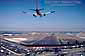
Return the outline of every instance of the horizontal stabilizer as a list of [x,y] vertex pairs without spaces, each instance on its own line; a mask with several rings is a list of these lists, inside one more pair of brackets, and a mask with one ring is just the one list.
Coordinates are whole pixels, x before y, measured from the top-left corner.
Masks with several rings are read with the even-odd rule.
[[28,9],[34,11],[36,10],[34,9]]

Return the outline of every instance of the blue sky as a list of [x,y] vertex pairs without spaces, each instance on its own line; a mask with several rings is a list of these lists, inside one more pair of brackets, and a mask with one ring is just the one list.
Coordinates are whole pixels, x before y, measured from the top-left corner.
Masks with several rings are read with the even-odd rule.
[[[34,0],[0,0],[0,31],[85,31],[85,5],[84,0],[81,0],[81,4],[80,5],[72,6],[63,6],[65,7],[59,6],[51,6],[44,3],[46,1],[42,0],[40,2],[40,3],[39,7],[41,8],[45,8],[46,10],[42,12],[47,12],[53,10],[57,11],[53,14],[50,14],[47,16],[39,18],[41,17],[34,18],[32,15],[32,13],[33,13],[35,12],[28,10],[34,8],[35,8]],[[23,14],[22,11],[27,11],[29,13],[31,14]]]

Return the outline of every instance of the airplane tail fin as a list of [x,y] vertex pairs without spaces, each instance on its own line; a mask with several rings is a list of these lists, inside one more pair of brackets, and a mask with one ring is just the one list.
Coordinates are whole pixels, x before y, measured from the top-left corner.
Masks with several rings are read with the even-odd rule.
[[[36,9],[30,9],[28,10],[36,11]],[[40,9],[37,10],[44,10],[44,8]]]

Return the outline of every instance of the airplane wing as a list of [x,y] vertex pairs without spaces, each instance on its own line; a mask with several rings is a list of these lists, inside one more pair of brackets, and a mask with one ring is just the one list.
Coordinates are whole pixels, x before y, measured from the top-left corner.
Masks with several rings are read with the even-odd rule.
[[28,12],[22,11],[22,13],[26,14]]
[[52,11],[45,13],[47,15],[51,13],[54,13],[56,11]]
[[22,13],[32,15],[32,13],[28,12],[22,11]]

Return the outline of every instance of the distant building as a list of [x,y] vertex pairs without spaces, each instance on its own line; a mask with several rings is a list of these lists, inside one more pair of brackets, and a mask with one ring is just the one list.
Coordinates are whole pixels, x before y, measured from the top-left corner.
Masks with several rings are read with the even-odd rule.
[[3,36],[13,36],[13,34],[3,34]]

